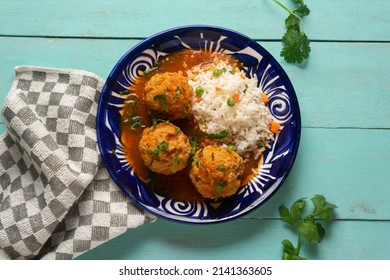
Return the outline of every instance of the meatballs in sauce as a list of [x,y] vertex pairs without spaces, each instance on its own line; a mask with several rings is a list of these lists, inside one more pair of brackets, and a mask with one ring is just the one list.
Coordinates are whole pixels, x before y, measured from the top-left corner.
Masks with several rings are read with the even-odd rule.
[[186,78],[181,70],[176,72],[156,73],[150,80],[146,82],[144,89],[144,98],[152,113],[172,121],[185,118],[191,113],[192,104],[193,90],[188,83],[187,76]]
[[253,174],[253,170],[258,167],[259,159],[253,159],[246,161],[231,148],[218,146],[199,131],[198,124],[192,116],[192,103],[197,94],[188,83],[187,71],[199,64],[207,65],[213,58],[213,53],[202,51],[184,50],[170,55],[157,61],[152,71],[146,71],[128,91],[128,99],[122,113],[121,137],[128,163],[143,182],[155,192],[179,201],[219,201],[235,194]]
[[182,132],[180,128],[170,123],[163,122],[145,129],[142,134],[139,144],[139,150],[146,166],[152,171],[158,173],[167,175],[175,173],[185,168],[190,157],[191,147],[188,137]]
[[243,159],[242,157],[229,147],[221,147],[212,145],[208,145],[202,149],[198,150],[195,154],[190,171],[189,175],[198,192],[202,194],[203,197],[217,201],[221,198],[228,197],[235,194],[239,188],[241,184],[242,175],[244,170]]

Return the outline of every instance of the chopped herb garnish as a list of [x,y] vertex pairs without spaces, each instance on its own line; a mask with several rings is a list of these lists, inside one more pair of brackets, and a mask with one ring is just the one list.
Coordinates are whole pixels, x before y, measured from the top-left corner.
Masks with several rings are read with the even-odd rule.
[[138,95],[134,94],[135,93],[130,93],[127,97],[124,103],[129,104],[127,105],[129,109],[130,110],[126,110],[126,115],[124,116],[129,117],[123,121],[123,124],[126,125],[130,124],[131,125],[131,129],[133,130],[137,127],[141,126],[141,117],[137,115],[137,111],[139,107],[138,105],[139,99]]
[[217,184],[216,192],[215,201],[219,201],[218,200],[223,189],[227,184],[225,181],[222,181]]
[[167,94],[165,93],[161,94],[158,94],[153,97],[153,101],[157,101],[158,100],[161,104],[163,108],[166,112],[168,111],[168,107],[166,102]]
[[184,113],[186,116],[189,115],[190,111],[190,108],[188,104],[187,103],[184,107]]
[[158,123],[158,120],[157,119],[153,119],[152,122],[153,129],[155,129]]
[[153,118],[152,121],[152,125],[154,130],[159,123],[164,123],[168,124],[170,123],[169,120],[166,120]]
[[235,145],[231,144],[229,146],[228,144],[227,151],[229,152],[233,151],[237,151],[237,147]]
[[155,66],[156,67],[149,68],[144,71],[144,74],[149,74],[151,72],[159,69],[159,67]]
[[247,85],[249,84],[245,84],[245,87],[243,91],[245,94],[249,86]]
[[153,150],[147,150],[148,154],[153,155],[153,157],[155,157],[159,155],[160,153],[160,151],[167,150],[169,146],[169,143],[165,141],[161,142],[160,144],[156,145],[155,149]]
[[225,169],[225,165],[221,164],[223,165],[219,165],[217,169],[220,171],[226,170]]
[[169,143],[165,141],[164,141],[157,145],[156,146],[154,150],[149,150],[146,152],[150,155],[152,155],[152,162],[151,160],[150,165],[152,165],[155,158],[155,157],[159,156],[160,152],[164,150],[167,150],[169,146]]
[[119,91],[120,96],[121,95],[124,95],[131,94],[131,91],[128,89],[127,89],[123,91]]
[[180,94],[180,88],[181,87],[177,86],[175,91],[176,95],[176,98],[179,98]]
[[134,116],[134,117],[128,119],[123,122],[124,125],[130,125],[131,130],[135,130],[137,127],[141,127],[142,125],[141,123],[142,117],[138,116]]
[[169,146],[169,143],[165,141],[164,141],[160,144],[156,146],[160,148],[160,150],[167,150]]
[[193,157],[193,160],[198,167],[199,161],[199,159],[195,157]]
[[173,163],[172,162],[172,166],[176,167],[180,162],[180,158],[178,153],[175,154],[175,159]]
[[[189,136],[190,145],[191,143],[191,148],[190,157],[193,157],[198,149],[199,149],[199,144],[198,140],[194,139],[196,138],[190,137]],[[195,161],[195,158],[194,159]]]
[[206,137],[210,139],[222,139],[228,136],[228,131],[225,130],[218,133],[212,134],[206,134]]

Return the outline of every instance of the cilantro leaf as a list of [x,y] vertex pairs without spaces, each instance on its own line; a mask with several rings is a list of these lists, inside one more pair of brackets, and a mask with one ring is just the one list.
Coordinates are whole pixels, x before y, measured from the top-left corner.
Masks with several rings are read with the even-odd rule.
[[290,255],[296,254],[296,249],[291,242],[291,241],[285,239],[285,240],[282,241],[282,243],[284,251]]
[[285,23],[287,30],[291,29],[295,30],[299,30],[299,22],[298,18],[291,14],[292,15],[290,15],[286,18]]
[[298,7],[292,11],[296,12],[295,13],[300,15],[301,17],[304,16],[308,15],[310,12],[310,10],[304,2],[303,0],[291,0],[296,3]]
[[310,11],[310,9],[308,8],[306,4],[301,4],[298,8],[294,10],[295,13],[300,15],[301,17],[309,15]]
[[314,207],[313,214],[318,217],[322,219],[328,224],[330,224],[332,220],[332,210],[337,207],[337,206],[331,203],[327,202],[324,196],[320,195],[316,195],[310,200],[312,200]]
[[288,223],[289,224],[294,226],[296,223],[296,222],[291,215],[290,212],[287,207],[286,207],[282,205],[282,206],[279,207],[279,212],[280,216],[284,222]]
[[302,221],[302,222],[299,226],[299,230],[300,234],[304,237],[310,242],[319,243],[321,240],[321,235],[318,231],[317,224],[315,223],[314,219],[309,219]]
[[303,260],[306,258],[301,257],[298,255],[299,251],[297,247],[296,249],[291,242],[291,241],[285,239],[282,242],[283,247],[282,260]]
[[282,258],[284,260],[292,260],[297,254],[296,249],[291,242],[292,241],[287,240],[283,240],[282,243],[283,247],[283,251]]
[[297,224],[301,218],[302,213],[303,209],[304,208],[306,203],[304,199],[302,198],[303,199],[298,199],[298,200],[294,202],[290,208],[290,212],[292,217]]
[[305,205],[305,203],[304,199],[297,199],[299,200],[295,201],[289,209],[284,206],[283,205],[279,207],[279,213],[282,219],[287,223],[293,226],[297,226],[298,225],[301,218],[302,211]]
[[317,229],[319,236],[321,242],[324,237],[325,235],[325,230],[321,223],[320,222],[316,222]]
[[302,63],[303,60],[308,58],[311,49],[309,40],[304,32],[300,32],[294,29],[290,29],[283,35],[282,42],[284,46],[281,52],[281,56],[289,63]]

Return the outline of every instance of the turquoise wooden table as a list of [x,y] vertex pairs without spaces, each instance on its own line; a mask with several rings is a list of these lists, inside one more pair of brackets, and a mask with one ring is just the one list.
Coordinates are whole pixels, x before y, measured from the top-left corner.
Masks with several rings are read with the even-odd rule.
[[[130,48],[143,39],[165,29],[182,25],[197,24],[217,25],[236,30],[258,41],[279,61],[291,79],[299,99],[302,118],[302,136],[295,165],[283,186],[267,203],[248,215],[231,222],[214,225],[200,226],[181,224],[159,219],[154,223],[132,230],[82,255],[77,259],[280,259],[282,250],[281,241],[286,238],[295,241],[295,233],[280,220],[278,208],[281,204],[289,205],[298,198],[321,194],[337,205],[334,221],[326,230],[326,236],[318,246],[304,243],[300,254],[312,259],[390,259],[390,16],[390,1],[375,1],[351,0],[305,1],[312,13],[304,19],[306,32],[311,40],[312,51],[309,60],[301,66],[287,64],[279,55],[286,12],[270,0],[229,0],[205,1],[153,0],[133,1],[73,0],[61,1],[37,0],[0,0],[0,106],[11,86],[15,66],[22,65],[74,68],[90,71],[106,78],[117,60]],[[290,7],[294,2],[285,0]],[[0,131],[6,129],[1,122]]]

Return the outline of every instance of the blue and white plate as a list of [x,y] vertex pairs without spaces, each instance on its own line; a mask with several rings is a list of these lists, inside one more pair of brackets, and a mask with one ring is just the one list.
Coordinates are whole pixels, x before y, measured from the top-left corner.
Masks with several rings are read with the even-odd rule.
[[[185,26],[161,32],[141,42],[128,51],[118,62],[111,72],[102,91],[99,103],[97,119],[97,130],[98,142],[103,160],[112,178],[123,192],[133,201],[147,211],[157,216],[176,221],[197,224],[214,223],[231,220],[246,214],[263,204],[276,192],[283,183],[290,172],[296,156],[300,139],[301,121],[298,101],[293,87],[286,73],[275,59],[260,45],[246,36],[231,30],[219,27],[205,26]],[[257,76],[260,88],[267,93],[269,100],[268,105],[273,116],[283,127],[271,144],[271,148],[264,153],[261,165],[256,176],[243,188],[237,194],[222,202],[218,207],[209,203],[181,202],[156,194],[143,184],[126,161],[122,144],[120,140],[120,110],[124,104],[124,97],[118,93],[127,89],[146,69],[151,68],[158,59],[173,52],[185,49],[223,51],[234,56],[244,64],[244,70],[249,77]]]

